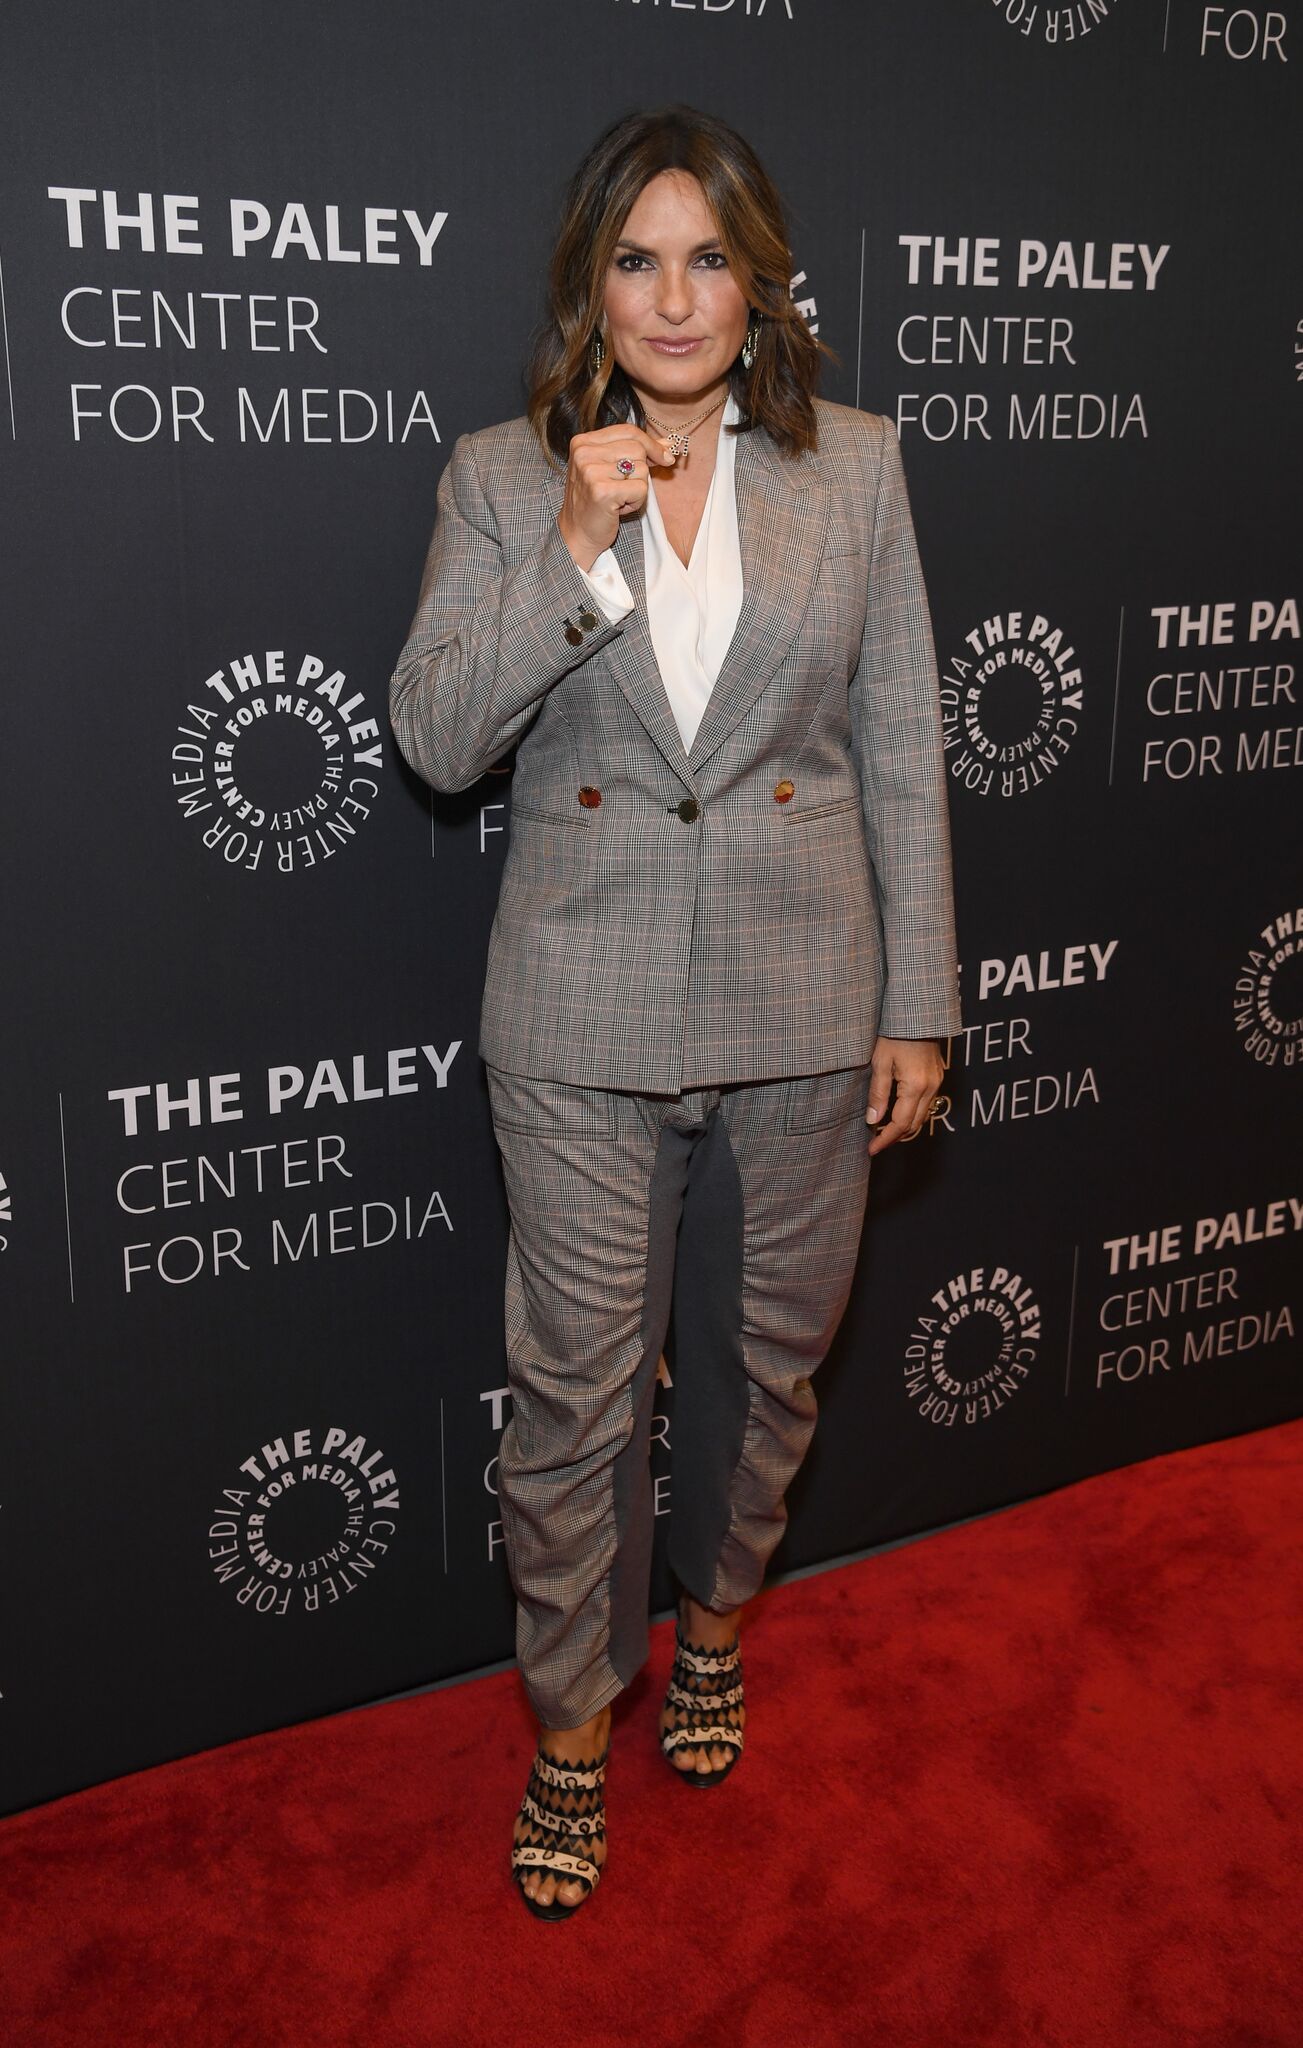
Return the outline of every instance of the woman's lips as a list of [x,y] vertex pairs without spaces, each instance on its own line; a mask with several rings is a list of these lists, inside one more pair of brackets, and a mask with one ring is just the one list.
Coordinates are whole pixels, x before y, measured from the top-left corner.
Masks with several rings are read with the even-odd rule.
[[648,345],[660,352],[669,355],[686,355],[703,345],[704,338],[693,338],[686,341],[674,342],[648,337]]

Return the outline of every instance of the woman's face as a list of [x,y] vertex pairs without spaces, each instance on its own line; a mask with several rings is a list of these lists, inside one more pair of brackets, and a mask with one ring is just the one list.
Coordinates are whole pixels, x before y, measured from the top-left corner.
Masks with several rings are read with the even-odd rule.
[[624,224],[608,271],[604,302],[609,343],[615,358],[638,392],[655,403],[685,405],[711,395],[730,370],[745,340],[749,317],[748,302],[729,271],[702,188],[694,176],[682,171],[666,171],[653,178],[641,191]]

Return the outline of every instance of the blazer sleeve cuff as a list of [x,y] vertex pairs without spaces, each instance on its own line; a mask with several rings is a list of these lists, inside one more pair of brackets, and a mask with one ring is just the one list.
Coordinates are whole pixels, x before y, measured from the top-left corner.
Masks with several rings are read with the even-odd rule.
[[937,1007],[935,1000],[928,1010],[895,1001],[889,987],[879,1018],[878,1031],[881,1036],[901,1039],[948,1038],[963,1029],[960,1001],[957,989]]
[[570,552],[555,521],[537,548],[505,578],[496,612],[500,638],[498,663],[493,694],[493,712],[511,728],[504,736],[511,740],[551,685],[611,637],[614,623],[601,613],[593,614],[589,584]]

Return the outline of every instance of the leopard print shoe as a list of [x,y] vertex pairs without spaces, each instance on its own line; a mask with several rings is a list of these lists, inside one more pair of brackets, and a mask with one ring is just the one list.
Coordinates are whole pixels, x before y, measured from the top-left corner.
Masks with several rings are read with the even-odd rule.
[[[740,1636],[727,1651],[717,1651],[687,1641],[680,1616],[676,1621],[676,1652],[662,1714],[670,1716],[670,1725],[662,1729],[659,1742],[671,1770],[687,1784],[706,1787],[721,1784],[738,1761],[743,1745],[742,1707],[743,1699]],[[732,1753],[726,1763],[708,1771],[684,1769],[674,1763],[674,1754],[684,1748],[728,1747]]]
[[[524,1903],[535,1916],[547,1920],[566,1919],[587,1903],[601,1878],[602,1864],[592,1852],[599,1843],[605,1856],[604,1780],[610,1744],[599,1758],[574,1763],[554,1761],[537,1748],[518,1818],[518,1836],[511,1850],[511,1872]],[[524,1881],[531,1869],[540,1869],[561,1883],[577,1880],[588,1888],[572,1905],[555,1900],[541,1905],[524,1890]]]

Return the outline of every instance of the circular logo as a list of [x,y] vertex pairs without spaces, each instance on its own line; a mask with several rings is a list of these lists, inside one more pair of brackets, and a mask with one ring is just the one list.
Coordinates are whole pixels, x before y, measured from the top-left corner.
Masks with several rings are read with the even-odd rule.
[[916,1319],[905,1350],[905,1392],[920,1416],[936,1426],[975,1425],[1000,1412],[1021,1389],[1037,1359],[1043,1317],[1030,1285],[1014,1270],[998,1265],[971,1269],[948,1280],[932,1295],[930,1307]]
[[1282,913],[1263,928],[1249,948],[1237,974],[1234,998],[1234,1021],[1244,1049],[1259,1065],[1284,1068],[1303,1066],[1303,908]]
[[366,1438],[332,1426],[323,1432],[303,1428],[272,1440],[244,1460],[213,1511],[208,1532],[210,1566],[218,1583],[237,1603],[258,1614],[282,1617],[291,1613],[319,1613],[361,1590],[382,1564],[395,1538],[400,1501],[398,1481],[382,1449],[370,1447]]
[[965,636],[965,650],[946,662],[940,680],[945,758],[950,773],[961,786],[982,796],[1014,797],[1044,783],[1060,766],[1078,730],[1083,701],[1083,674],[1064,631],[1043,615],[1017,612],[989,617]]
[[202,845],[228,866],[249,873],[291,874],[322,865],[352,844],[375,805],[384,757],[379,723],[343,672],[312,652],[289,664],[283,649],[237,657],[205,679],[198,701],[187,704],[171,753],[173,794],[182,818],[198,832]]
[[1111,18],[1109,0],[1089,0],[1089,5],[1077,0],[1067,5],[1041,5],[1039,0],[993,0],[999,18],[1015,33],[1053,46],[1078,44],[1099,25]]

